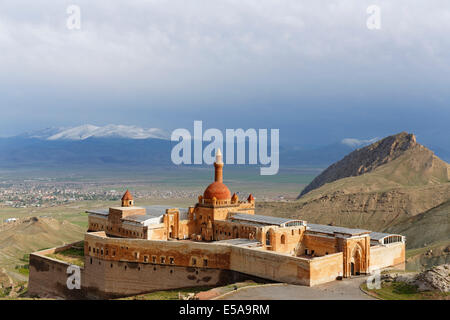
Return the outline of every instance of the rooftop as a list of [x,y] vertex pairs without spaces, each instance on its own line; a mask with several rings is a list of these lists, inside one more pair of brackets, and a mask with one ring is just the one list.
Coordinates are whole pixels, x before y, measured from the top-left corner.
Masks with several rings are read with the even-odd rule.
[[254,223],[258,224],[269,225],[274,225],[281,226],[289,222],[303,222],[300,220],[288,218],[273,217],[271,216],[258,215],[239,213],[231,213],[232,215],[230,219],[233,221],[237,220]]
[[402,236],[398,234],[392,234],[376,232],[371,232],[370,235],[371,240],[377,240],[377,241],[382,239],[388,236]]
[[[170,206],[156,205],[150,205],[152,206],[136,207],[119,207],[119,209],[127,210],[139,208],[143,208],[147,210],[145,215],[141,215],[141,217],[145,217],[143,221],[148,219],[162,216]],[[95,214],[107,216],[109,215],[109,209],[105,208],[107,209],[102,208],[102,209],[89,210],[85,212],[91,214]],[[179,208],[180,214],[183,213],[187,213],[189,209],[185,208]]]
[[335,234],[335,233],[351,235],[352,236],[371,233],[371,231],[363,229],[357,229],[342,227],[336,226],[332,226],[317,224],[312,224],[308,223],[307,226],[307,231],[323,233],[330,234]]
[[147,215],[133,215],[127,216],[121,219],[123,220],[137,222],[143,222],[150,219],[158,218],[160,216],[155,216],[149,215],[145,214]]
[[234,239],[230,239],[224,240],[214,241],[214,243],[219,244],[228,244],[237,246],[241,246],[252,247],[261,245],[261,242],[257,241],[259,240],[254,240],[243,238],[238,238]]

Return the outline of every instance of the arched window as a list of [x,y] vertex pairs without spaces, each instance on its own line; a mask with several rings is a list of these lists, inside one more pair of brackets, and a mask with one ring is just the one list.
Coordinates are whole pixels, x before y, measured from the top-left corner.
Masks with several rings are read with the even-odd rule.
[[266,233],[266,245],[269,246],[271,245],[270,238],[270,233],[268,230]]
[[281,237],[281,244],[285,244],[286,240],[285,241],[285,236],[284,233]]

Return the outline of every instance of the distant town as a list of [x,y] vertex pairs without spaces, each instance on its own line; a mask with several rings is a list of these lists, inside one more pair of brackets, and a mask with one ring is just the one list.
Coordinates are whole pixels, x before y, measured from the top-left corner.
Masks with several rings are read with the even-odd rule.
[[[0,207],[24,208],[33,207],[51,207],[72,202],[88,200],[113,201],[119,200],[123,193],[122,187],[116,189],[105,183],[76,183],[55,181],[54,179],[35,179],[37,180],[17,181],[3,181],[0,185]],[[186,191],[174,188],[164,188],[156,187],[134,192],[137,198],[146,199],[173,199],[196,198],[200,191]]]

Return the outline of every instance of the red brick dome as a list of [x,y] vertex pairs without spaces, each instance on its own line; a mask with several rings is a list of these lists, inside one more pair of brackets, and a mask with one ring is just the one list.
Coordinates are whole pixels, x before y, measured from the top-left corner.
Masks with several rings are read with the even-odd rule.
[[217,200],[228,200],[232,197],[230,191],[226,185],[221,182],[213,182],[208,186],[204,192],[203,198],[206,199],[212,200],[214,196]]

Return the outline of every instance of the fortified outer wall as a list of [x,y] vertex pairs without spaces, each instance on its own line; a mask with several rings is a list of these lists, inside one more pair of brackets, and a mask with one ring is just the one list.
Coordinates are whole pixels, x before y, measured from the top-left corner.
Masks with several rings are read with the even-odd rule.
[[394,266],[399,269],[405,269],[405,243],[400,242],[385,245],[371,246],[370,249],[370,257],[369,272],[371,273],[376,270],[392,266]]
[[[293,283],[305,285],[317,284],[333,280],[342,273],[342,254],[330,255],[324,257],[312,259],[302,258],[259,249],[240,247],[224,244],[213,244],[201,242],[183,241],[158,241],[135,239],[122,239],[106,238],[100,234],[87,234],[85,238],[85,256],[89,258],[86,262],[86,271],[95,263],[95,258],[107,262],[111,261],[134,262],[183,267],[197,267],[230,270],[274,281]],[[324,270],[315,273],[311,271],[311,262],[319,258],[321,262],[314,263],[313,265]],[[312,275],[314,282],[309,282]],[[334,277],[330,276],[334,273]]]
[[[30,254],[29,265],[29,275],[28,292],[31,296],[50,297],[70,298],[75,299],[80,299],[84,297],[84,293],[79,290],[69,290],[67,287],[67,281],[69,274],[67,274],[67,270],[70,264],[65,262],[48,257],[46,255],[63,251],[82,242],[78,242],[55,248],[44,250]],[[84,277],[84,271],[82,267],[80,267],[81,279]]]
[[[199,286],[216,286],[246,279],[262,279],[311,286],[332,281],[343,274],[343,252],[336,253],[310,259],[253,248],[239,247],[226,244],[216,244],[187,241],[157,241],[152,240],[107,238],[103,232],[85,234],[85,267],[81,269],[81,290],[69,290],[66,285],[68,264],[45,256],[66,249],[72,245],[41,251],[30,255],[30,272],[29,293],[43,296],[56,296],[68,298],[112,298],[154,291]],[[395,243],[384,246],[371,247],[371,270],[392,266],[404,261],[405,243]]]
[[[166,290],[186,287],[207,286],[217,286],[251,279],[259,282],[263,279],[233,271],[216,268],[190,267],[123,261],[109,261],[90,256],[85,256],[85,268],[80,268],[81,274],[81,289],[68,289],[67,280],[70,275],[66,273],[70,264],[62,261],[56,260],[46,255],[65,250],[78,243],[36,252],[30,255],[29,293],[34,296],[45,297],[52,297],[68,299],[87,299],[114,298],[145,293],[158,290]],[[154,248],[160,246],[160,242],[155,240]],[[179,246],[178,251],[183,252],[183,246]]]
[[87,298],[91,299],[120,297],[140,294],[154,291],[174,289],[202,286],[219,286],[249,279],[258,280],[257,277],[249,276],[232,271],[214,268],[186,267],[145,263],[118,261],[108,261],[92,258],[92,263],[87,264],[85,270],[85,277],[82,286]]

